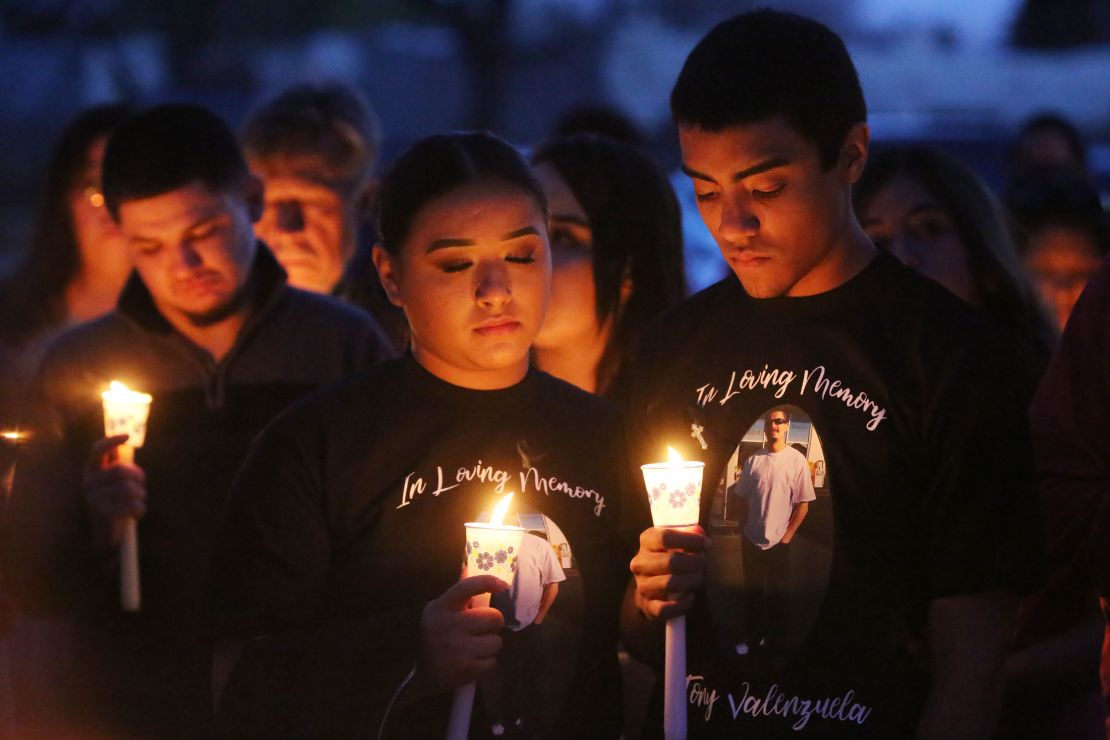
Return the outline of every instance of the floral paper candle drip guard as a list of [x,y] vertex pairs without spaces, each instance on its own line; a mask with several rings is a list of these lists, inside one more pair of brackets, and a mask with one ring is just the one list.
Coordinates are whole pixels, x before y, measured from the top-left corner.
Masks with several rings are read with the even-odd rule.
[[520,527],[469,522],[465,524],[466,534],[466,546],[467,572],[468,576],[483,575],[494,575],[507,583],[512,584],[516,568],[517,558],[525,530]]
[[659,527],[678,526],[692,526],[698,524],[700,516],[700,502],[703,470],[704,466],[703,462],[687,461],[677,461],[648,464],[641,466],[644,477],[654,524]]

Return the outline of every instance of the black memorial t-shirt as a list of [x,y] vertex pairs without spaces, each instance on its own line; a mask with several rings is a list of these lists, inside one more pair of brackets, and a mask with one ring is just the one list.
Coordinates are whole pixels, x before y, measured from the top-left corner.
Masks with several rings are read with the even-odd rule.
[[[667,445],[706,463],[700,520],[713,542],[706,564],[706,585],[688,621],[688,691],[690,731],[693,736],[911,737],[929,688],[923,635],[927,604],[935,598],[1003,589],[1028,590],[1040,576],[1040,552],[1022,382],[1007,344],[958,299],[882,254],[853,279],[826,294],[753,300],[731,276],[697,295],[665,317],[644,343],[625,387],[634,464],[658,460]],[[785,479],[764,482],[769,492],[758,507],[739,497],[747,458],[768,444],[767,419],[775,409],[776,420],[788,419],[785,443],[804,455],[815,491],[792,541],[761,550],[744,541],[749,517],[787,516],[795,512]]]
[[[534,369],[514,387],[492,391],[468,390],[444,383],[406,356],[302,403],[274,424],[260,440],[235,485],[214,572],[213,604],[219,632],[239,639],[256,638],[231,681],[224,719],[231,725],[286,736],[346,736],[376,729],[396,688],[417,658],[421,609],[459,579],[465,544],[464,524],[486,516],[505,492],[516,492],[511,507],[522,526],[547,539],[566,576],[545,621],[546,665],[529,665],[530,679],[542,682],[544,723],[558,735],[609,737],[619,734],[620,692],[616,659],[616,617],[630,556],[616,536],[621,483],[623,432],[613,406]],[[389,710],[387,736],[442,736],[446,695]]]

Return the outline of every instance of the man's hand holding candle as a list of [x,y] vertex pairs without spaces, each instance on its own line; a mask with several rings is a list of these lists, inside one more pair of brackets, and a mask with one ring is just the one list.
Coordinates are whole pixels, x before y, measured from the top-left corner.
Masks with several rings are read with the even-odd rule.
[[496,593],[507,590],[510,585],[492,575],[480,575],[462,579],[437,598],[427,603],[422,612],[420,657],[415,677],[417,694],[421,695],[451,690],[471,682],[494,667],[502,642],[499,634],[505,624],[500,610],[486,606],[468,607],[472,598],[487,593]]
[[688,613],[693,603],[694,593],[702,586],[705,566],[705,552],[711,543],[699,525],[687,528],[653,527],[641,532],[639,550],[629,565],[635,579],[631,596],[633,605],[648,620],[661,622]]
[[115,553],[120,545],[124,533],[125,521],[129,518],[141,518],[146,512],[145,472],[133,463],[119,460],[117,451],[128,439],[128,435],[122,434],[98,439],[91,447],[82,478],[81,489],[84,502],[89,515],[95,544],[98,549]]

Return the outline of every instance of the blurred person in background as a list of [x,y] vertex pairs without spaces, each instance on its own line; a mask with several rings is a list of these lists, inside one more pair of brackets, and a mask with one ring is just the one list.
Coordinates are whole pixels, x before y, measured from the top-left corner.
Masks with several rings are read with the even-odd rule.
[[292,85],[251,112],[240,136],[250,169],[265,185],[264,209],[255,231],[289,274],[289,285],[332,296],[371,311],[399,349],[405,342],[405,318],[386,299],[369,256],[375,237],[371,215],[377,184],[373,175],[381,143],[380,122],[359,90],[339,83]]
[[1086,175],[1067,168],[1043,167],[1028,170],[1010,184],[1006,200],[1008,208],[1022,228],[1024,236],[1023,263],[1038,290],[1058,329],[1062,331],[1075,304],[1087,281],[1097,268],[1100,257],[1110,248],[1106,216],[1102,209],[1098,193]]
[[[873,157],[853,195],[862,226],[874,243],[985,312],[1021,342],[1028,363],[1030,398],[1047,364],[1056,331],[1022,267],[1007,212],[971,169],[941,152],[921,147],[893,147]],[[1007,663],[1007,697],[997,738],[1014,737],[1023,728],[1038,728],[1036,737],[1082,738],[1083,719],[1076,708],[1091,698],[1094,678],[1090,645],[1092,619],[1099,619],[1092,599],[1077,598],[1075,592],[1050,587],[1023,600],[1014,649]],[[1100,623],[1094,621],[1095,636]]]
[[[1031,406],[1031,421],[1045,525],[1050,577],[1044,606],[1057,608],[1046,611],[1047,617],[1059,616],[1061,603],[1086,618],[1065,632],[1043,618],[1035,627],[1057,627],[1048,646],[1056,648],[1040,661],[1021,664],[1027,676],[1036,678],[1035,669],[1059,676],[1061,662],[1082,669],[1063,676],[1072,700],[1051,725],[1018,727],[1023,738],[1043,729],[1044,737],[1076,739],[1110,737],[1110,632],[1106,619],[1110,614],[1110,359],[1110,257],[1105,257],[1080,297]],[[1057,697],[1033,690],[1021,697],[1035,705]],[[1097,686],[1100,673],[1102,681],[1101,698]],[[1099,671],[1099,640],[1103,638]],[[1102,616],[1096,601],[1101,598]]]
[[[694,190],[685,174],[677,170],[669,176],[670,184],[678,200],[681,222],[686,293],[694,293],[718,281],[727,275],[728,271],[713,238],[699,217]],[[571,108],[560,116],[555,127],[555,135],[560,138],[587,133],[599,134],[617,141],[642,147],[646,146],[647,138],[634,122],[618,108],[603,104],[596,104]]]
[[1086,173],[1088,169],[1086,146],[1080,133],[1066,118],[1054,113],[1040,113],[1026,120],[1015,139],[1010,153],[1009,166],[1011,177],[1019,177],[1029,170],[1044,167],[1055,167],[1069,169],[1078,173]]
[[24,392],[46,345],[65,328],[93,318],[111,310],[132,267],[121,234],[105,208],[100,186],[101,164],[108,135],[132,113],[128,105],[116,104],[94,107],[81,113],[67,125],[49,157],[45,191],[36,215],[30,245],[13,271],[0,280],[0,426],[7,428],[19,423]]
[[623,361],[647,324],[658,315],[681,300],[684,294],[681,221],[678,204],[664,172],[646,153],[635,147],[589,133],[555,139],[538,147],[531,160],[549,203],[549,230],[553,261],[551,306],[535,342],[534,359],[540,369],[592,393],[611,395]]
[[1022,268],[1009,218],[1003,207],[974,172],[954,158],[928,147],[902,146],[882,150],[871,159],[853,192],[854,206],[862,227],[876,246],[887,251],[922,274],[938,282],[960,298],[983,311],[1019,342],[1027,364],[1031,393],[1048,358],[1056,334],[1047,315]]
[[560,138],[583,134],[595,134],[604,136],[612,140],[642,147],[645,143],[645,137],[634,121],[617,108],[606,104],[588,104],[569,109],[560,116],[555,126],[555,136]]
[[[67,124],[50,154],[43,196],[35,216],[30,244],[12,271],[0,280],[0,430],[27,435],[27,390],[45,347],[63,330],[111,310],[132,267],[122,237],[106,209],[100,187],[101,164],[108,135],[133,112],[128,105],[116,104],[88,108]],[[57,672],[64,669],[59,650],[67,642],[65,626],[53,621],[17,620],[0,575],[0,638],[15,626],[15,630],[0,646],[0,674],[6,662],[27,668],[13,672],[9,702],[0,702],[0,712],[12,713],[31,706],[48,706],[55,700]],[[0,450],[0,505],[6,505],[19,447],[5,439]],[[19,727],[17,716],[0,717],[0,735]]]

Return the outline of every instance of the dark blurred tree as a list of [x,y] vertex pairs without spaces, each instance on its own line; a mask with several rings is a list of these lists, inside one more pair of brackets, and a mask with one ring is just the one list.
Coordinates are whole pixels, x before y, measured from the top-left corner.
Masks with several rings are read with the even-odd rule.
[[0,3],[0,20],[6,33],[28,36],[65,35],[99,38],[116,34],[121,28],[118,17],[122,8],[122,0],[5,0]]
[[1110,0],[1025,0],[1011,31],[1011,44],[1019,48],[1052,50],[1110,43]]
[[548,14],[541,29],[532,29],[526,41],[518,37],[520,29],[514,22],[514,11],[520,6],[537,0],[420,0],[419,5],[427,12],[421,17],[430,22],[440,22],[454,29],[459,36],[471,77],[471,108],[468,125],[472,129],[498,130],[504,90],[505,72],[511,65],[524,65],[560,56],[576,46],[585,44],[608,32],[620,18],[627,3],[622,0],[598,0],[591,22],[585,23],[575,17],[573,12],[561,12],[557,2],[537,3]]

